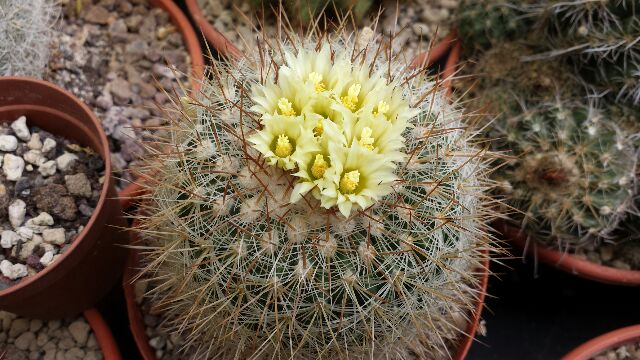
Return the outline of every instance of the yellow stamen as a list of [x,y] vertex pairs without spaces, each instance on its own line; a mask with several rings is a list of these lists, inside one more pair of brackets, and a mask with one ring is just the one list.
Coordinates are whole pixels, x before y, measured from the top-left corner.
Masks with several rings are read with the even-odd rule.
[[315,72],[311,72],[309,75],[309,79],[315,86],[315,91],[319,93],[326,90],[326,86],[323,82],[323,76],[320,74]]
[[279,157],[284,158],[292,154],[293,150],[293,147],[287,135],[282,134],[278,136],[274,153]]
[[294,110],[291,102],[287,99],[283,97],[279,99],[278,104],[277,104],[281,114],[285,116],[295,116],[296,114],[295,110]]
[[342,103],[349,109],[352,111],[356,111],[359,101],[358,96],[361,90],[361,85],[357,83],[355,84],[354,84],[349,87],[347,96],[342,96],[341,99]]
[[340,191],[343,193],[353,193],[358,186],[360,179],[360,174],[358,170],[354,170],[344,174],[340,181]]
[[320,136],[322,135],[324,131],[323,127],[322,120],[319,120],[313,130],[314,135],[316,136]]
[[323,155],[321,154],[317,154],[314,160],[313,164],[311,168],[311,174],[312,174],[314,178],[318,179],[322,177],[329,166],[328,162],[325,160]]
[[360,145],[368,149],[369,150],[374,150],[374,146],[373,145],[375,141],[375,140],[372,136],[371,138],[372,132],[371,128],[367,127],[363,128],[359,142]]
[[376,116],[380,115],[378,114],[386,115],[386,113],[390,110],[390,106],[384,101],[380,101],[377,106],[377,108],[373,111],[373,115]]

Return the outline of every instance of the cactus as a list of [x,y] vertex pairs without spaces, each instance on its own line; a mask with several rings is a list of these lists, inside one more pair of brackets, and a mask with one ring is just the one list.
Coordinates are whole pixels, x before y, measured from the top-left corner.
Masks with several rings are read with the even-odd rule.
[[[460,5],[457,12],[458,31],[463,43],[463,48],[471,50],[477,49],[484,50],[503,42],[510,41],[523,34],[529,33],[532,22],[524,11],[519,8],[522,6],[519,2],[511,2],[504,0],[463,0]],[[527,3],[534,0],[528,0],[521,3]]]
[[[145,242],[144,273],[159,285],[148,294],[155,307],[162,310],[168,328],[184,336],[192,358],[234,358],[307,359],[386,358],[403,359],[445,357],[460,336],[479,293],[477,274],[492,247],[486,224],[493,216],[494,201],[488,195],[491,156],[475,145],[475,132],[466,127],[459,108],[450,104],[423,69],[414,69],[391,55],[389,42],[367,44],[364,49],[354,44],[357,34],[337,32],[301,40],[291,32],[236,63],[215,62],[198,95],[175,102],[175,109],[167,109],[170,136],[149,146],[151,153],[142,171],[154,174],[147,183],[149,194],[137,218]],[[367,181],[374,172],[391,172],[396,180]],[[341,153],[355,151],[366,161],[341,160]],[[404,129],[386,144],[382,137],[395,131],[397,125]],[[344,198],[336,203],[326,200],[337,190]],[[337,163],[344,163],[344,175],[335,178]],[[377,164],[383,159],[388,164],[381,170]],[[353,200],[348,209],[340,205]],[[352,169],[361,169],[359,178]]]
[[616,124],[615,113],[609,109],[602,110],[593,102],[587,104],[558,97],[555,101],[541,104],[525,110],[518,116],[500,119],[494,126],[494,135],[504,139],[498,146],[503,150],[512,150],[515,157],[497,174],[496,179],[512,205],[524,213],[515,219],[525,229],[543,243],[565,249],[574,249],[584,246],[596,244],[600,239],[610,237],[621,220],[634,209],[633,200],[635,189],[636,154],[632,136],[623,127]]
[[52,38],[53,26],[58,17],[59,8],[52,0],[36,0],[32,1],[14,0],[0,0],[0,76],[29,76],[41,78],[48,63],[50,42]]
[[338,16],[344,16],[348,14],[354,19],[359,22],[365,17],[373,4],[373,0],[334,0],[332,1],[322,0],[250,0],[255,8],[272,8],[277,9],[282,4],[290,20],[307,25],[313,20],[318,18],[321,13],[326,10],[332,11],[336,11]]

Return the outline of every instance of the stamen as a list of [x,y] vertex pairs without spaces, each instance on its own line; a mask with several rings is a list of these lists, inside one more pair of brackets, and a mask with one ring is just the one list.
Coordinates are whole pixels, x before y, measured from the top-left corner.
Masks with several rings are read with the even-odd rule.
[[282,134],[278,136],[274,153],[279,157],[284,158],[292,154],[293,150],[293,147],[287,135]]
[[369,150],[374,150],[374,146],[373,145],[375,141],[375,140],[372,136],[371,138],[372,132],[371,128],[367,127],[363,128],[359,142],[360,145],[368,149]]
[[359,184],[360,178],[360,174],[358,170],[354,170],[347,173],[345,173],[340,181],[340,191],[347,194],[352,193],[355,191]]
[[318,179],[322,177],[329,166],[329,165],[322,154],[317,154],[314,160],[314,162],[311,168],[311,174],[312,174],[314,178]]
[[287,99],[283,97],[279,99],[278,104],[277,104],[280,111],[281,115],[288,116],[295,116],[296,114],[295,110],[294,110],[291,102]]
[[326,90],[326,85],[322,82],[323,78],[324,77],[320,74],[316,72],[311,72],[309,75],[309,79],[315,86],[315,91],[319,93]]
[[361,90],[361,85],[357,83],[355,84],[354,84],[349,87],[347,96],[342,96],[341,99],[342,103],[349,109],[352,111],[356,111],[359,101],[358,96]]

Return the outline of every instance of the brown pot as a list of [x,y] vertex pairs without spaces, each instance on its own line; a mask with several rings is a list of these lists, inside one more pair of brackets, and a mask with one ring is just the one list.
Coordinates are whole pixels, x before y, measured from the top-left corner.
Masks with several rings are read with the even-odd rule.
[[496,229],[500,231],[506,239],[510,241],[518,248],[526,253],[531,252],[535,259],[564,271],[583,278],[609,284],[632,286],[640,286],[640,271],[616,269],[616,268],[596,264],[568,253],[545,247],[539,244],[534,237],[525,233],[520,229],[514,226],[501,222],[495,225]]
[[[219,53],[224,56],[234,58],[239,58],[243,56],[242,51],[238,48],[215,28],[207,19],[203,13],[199,5],[197,0],[185,0],[188,10],[195,22],[202,32],[210,45]],[[412,64],[417,65],[426,61],[426,66],[429,66],[440,59],[449,50],[451,43],[456,37],[455,33],[450,34],[438,44],[433,47],[430,51],[417,55]]]
[[[164,9],[169,15],[174,24],[181,33],[191,60],[191,86],[193,93],[199,90],[201,81],[204,77],[204,58],[199,39],[190,23],[188,19],[176,4],[171,0],[151,0],[151,4],[157,7]],[[137,179],[120,191],[118,195],[123,209],[129,208],[136,197],[142,195],[144,191],[141,185],[141,179]]]
[[92,308],[84,311],[83,315],[89,324],[95,336],[99,346],[103,354],[105,360],[121,360],[122,358],[116,342],[110,329],[101,314],[96,310]]
[[0,122],[10,122],[23,115],[27,117],[29,123],[55,134],[60,134],[94,150],[101,155],[105,165],[105,177],[98,204],[84,229],[58,260],[37,274],[25,278],[16,284],[0,291],[0,309],[31,318],[53,319],[74,315],[92,306],[106,294],[119,280],[128,251],[120,245],[128,244],[128,234],[118,229],[126,226],[114,186],[108,142],[100,123],[88,107],[70,93],[50,83],[28,78],[6,77],[0,79]]
[[604,351],[629,343],[640,341],[640,325],[635,325],[616,330],[602,335],[590,340],[578,347],[562,358],[562,360],[590,360]]

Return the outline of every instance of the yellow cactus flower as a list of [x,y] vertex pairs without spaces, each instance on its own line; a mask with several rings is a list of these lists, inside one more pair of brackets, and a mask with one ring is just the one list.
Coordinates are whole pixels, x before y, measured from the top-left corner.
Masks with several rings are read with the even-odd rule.
[[283,97],[278,100],[278,108],[281,115],[288,116],[295,116],[297,115],[294,109],[292,104],[288,99]]
[[352,111],[356,111],[358,107],[359,99],[358,97],[360,93],[361,89],[361,84],[355,83],[350,86],[347,92],[347,95],[341,97],[341,101],[348,109]]

